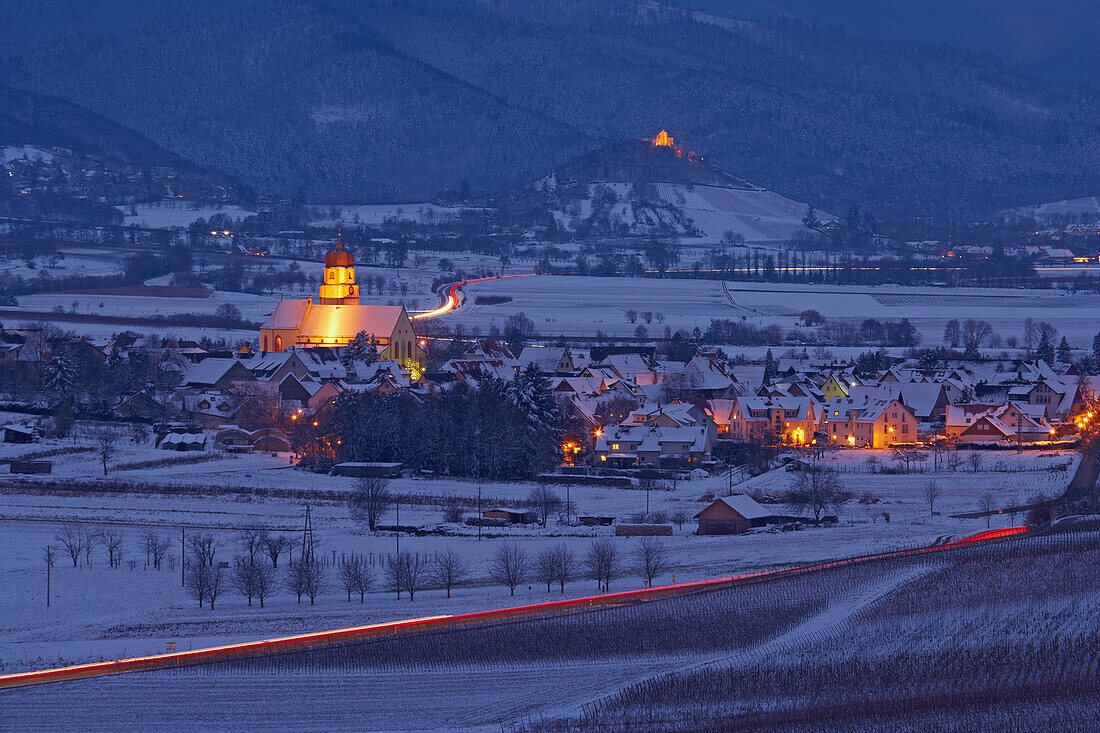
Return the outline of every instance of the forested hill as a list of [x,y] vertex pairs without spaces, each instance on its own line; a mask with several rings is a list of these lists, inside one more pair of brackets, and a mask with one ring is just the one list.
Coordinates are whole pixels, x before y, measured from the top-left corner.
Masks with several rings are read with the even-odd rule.
[[[0,145],[24,145],[65,148],[77,154],[98,156],[137,166],[170,167],[185,171],[197,170],[196,166],[178,155],[164,149],[146,137],[107,118],[62,99],[49,95],[11,88],[0,84]],[[210,170],[210,176],[222,178],[228,184],[229,178]]]
[[770,17],[780,13],[787,13],[820,25],[838,26],[855,35],[882,40],[942,43],[988,54],[1026,72],[1072,87],[1084,85],[1100,90],[1100,4],[1092,0],[672,0],[673,4],[723,16],[740,17]]
[[663,10],[658,2],[557,0],[342,0],[232,0],[169,4],[160,0],[93,0],[94,13],[73,9],[69,0],[40,0],[33,14],[9,12],[0,18],[0,46],[10,51],[0,64],[0,80],[58,95],[115,119],[189,159],[216,166],[259,188],[304,193],[314,200],[419,199],[468,183],[473,192],[490,191],[539,177],[573,155],[612,139],[650,136],[662,128],[732,174],[825,210],[842,210],[854,199],[883,211],[972,212],[1025,202],[1066,198],[1100,191],[1100,103],[1092,96],[1069,96],[990,60],[940,46],[919,46],[860,39],[777,16],[750,23]]

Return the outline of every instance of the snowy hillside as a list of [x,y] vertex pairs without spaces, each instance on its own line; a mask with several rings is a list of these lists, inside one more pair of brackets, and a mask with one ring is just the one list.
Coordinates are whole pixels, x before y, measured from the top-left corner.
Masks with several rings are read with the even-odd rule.
[[[802,220],[808,206],[753,184],[707,162],[702,155],[681,148],[664,132],[652,139],[627,139],[615,141],[577,156],[549,174],[525,186],[490,197],[491,202],[508,210],[521,225],[543,223],[582,237],[626,237],[673,236],[699,243],[717,242],[728,232],[755,243],[784,241],[803,228]],[[832,218],[822,211],[821,219]]]
[[1007,221],[1012,222],[1025,218],[1034,218],[1039,225],[1100,222],[1100,195],[1057,201],[1020,207],[1004,210],[998,213]]

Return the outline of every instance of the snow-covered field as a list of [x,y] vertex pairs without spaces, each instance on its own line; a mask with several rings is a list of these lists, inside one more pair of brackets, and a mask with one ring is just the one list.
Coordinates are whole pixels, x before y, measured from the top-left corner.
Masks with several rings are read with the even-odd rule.
[[[83,250],[77,247],[64,247],[51,254],[36,257],[29,261],[20,258],[0,259],[0,273],[6,273],[28,279],[37,277],[41,271],[46,270],[51,277],[57,278],[91,276],[106,276],[119,274],[123,271],[122,260],[124,253],[112,251],[94,250]],[[9,251],[5,249],[1,254],[8,255]]]
[[1100,220],[1100,196],[1089,196],[1075,199],[1063,200],[1019,207],[1005,210],[999,213],[1008,221],[1016,221],[1023,218],[1033,218],[1041,224],[1046,224],[1056,218],[1062,221],[1072,223],[1094,223]]
[[[655,279],[540,276],[525,278],[477,283],[466,287],[468,303],[446,320],[485,331],[494,323],[500,328],[511,313],[524,312],[542,335],[594,335],[597,330],[612,336],[633,336],[640,321],[631,324],[625,317],[626,310],[648,311],[663,314],[665,321],[645,324],[650,336],[662,334],[665,325],[674,330],[698,327],[704,331],[711,319],[742,319],[759,326],[778,324],[789,330],[796,325],[800,311],[815,309],[830,320],[858,323],[867,318],[899,320],[906,317],[918,328],[926,345],[940,344],[945,323],[953,318],[989,320],[997,334],[1021,338],[1025,319],[1052,322],[1076,349],[1090,347],[1100,321],[1100,296],[1068,294],[1064,291],[883,286],[877,287],[782,284],[739,282],[724,283],[701,279]],[[510,296],[512,301],[499,305],[473,305],[473,297],[490,294]]]
[[200,218],[208,219],[217,214],[223,214],[233,220],[240,220],[257,212],[234,205],[200,205],[180,200],[165,200],[156,202],[122,206],[117,207],[124,215],[124,222],[126,226],[134,225],[151,228],[186,228]]
[[[54,476],[14,481],[0,475],[0,583],[8,602],[0,605],[0,662],[6,670],[63,661],[157,652],[170,640],[183,648],[407,617],[461,612],[545,600],[548,595],[533,582],[523,583],[515,598],[489,580],[488,562],[504,541],[514,541],[531,554],[562,541],[581,557],[594,537],[613,536],[613,529],[567,526],[554,514],[546,528],[485,529],[479,542],[476,528],[444,524],[442,503],[449,496],[475,501],[480,484],[460,479],[394,479],[390,490],[406,498],[400,509],[400,524],[443,529],[442,535],[400,537],[400,549],[428,557],[452,547],[469,563],[470,580],[449,599],[439,590],[422,590],[413,602],[392,598],[379,581],[365,604],[348,603],[337,588],[322,593],[315,606],[301,605],[281,589],[261,611],[230,592],[218,600],[214,611],[198,609],[181,586],[179,564],[157,571],[146,568],[140,537],[148,528],[174,540],[173,553],[178,561],[180,532],[209,532],[223,544],[218,556],[225,561],[240,553],[233,540],[242,528],[263,528],[299,539],[308,502],[320,554],[328,559],[355,552],[375,561],[398,550],[398,539],[389,533],[365,534],[350,520],[346,506],[327,492],[352,488],[352,480],[289,469],[287,458],[252,455],[125,471],[118,465],[158,458],[186,456],[127,442],[112,462],[111,478],[147,488],[125,493],[34,491],[35,481],[96,482],[103,477],[97,455],[91,452],[55,456]],[[1067,479],[1048,467],[1073,460],[1070,456],[1003,453],[988,454],[982,471],[936,475],[868,473],[868,451],[838,452],[830,459],[843,471],[844,485],[858,497],[844,508],[838,526],[730,537],[695,536],[690,518],[665,541],[671,565],[664,581],[717,577],[745,570],[929,544],[941,535],[965,536],[987,529],[987,520],[954,518],[950,514],[977,510],[981,494],[991,493],[998,507],[1013,505],[1037,493],[1056,494]],[[51,606],[46,610],[43,553],[65,522],[79,522],[92,533],[111,528],[126,535],[122,567],[109,569],[104,547],[95,547],[90,566],[74,567],[61,552],[52,573]],[[647,509],[645,491],[574,486],[554,490],[574,503],[578,514],[615,515],[620,523]],[[650,511],[691,516],[707,505],[706,495],[727,493],[728,476],[676,483],[675,489],[650,492]],[[780,493],[787,487],[791,474],[778,469],[735,485],[734,492]],[[481,483],[484,508],[506,499],[526,499],[532,483]],[[630,559],[639,541],[634,538],[614,538],[628,566],[612,590],[642,587]],[[944,490],[932,518],[920,493],[932,477]],[[0,446],[0,459],[73,443],[45,443],[29,446]],[[567,595],[588,595],[596,590],[589,580],[570,583]],[[296,499],[264,496],[277,490],[294,490]],[[1008,514],[992,518],[993,528],[1013,523]],[[399,518],[391,509],[382,520],[392,524]],[[148,485],[160,486],[165,493],[149,493]]]

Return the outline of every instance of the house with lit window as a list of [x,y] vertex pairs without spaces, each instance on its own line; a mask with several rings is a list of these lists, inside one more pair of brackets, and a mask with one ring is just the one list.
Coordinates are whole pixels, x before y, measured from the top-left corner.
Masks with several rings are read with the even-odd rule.
[[359,290],[355,278],[355,256],[343,247],[342,240],[338,239],[337,245],[325,255],[324,277],[316,304],[312,299],[282,299],[261,328],[260,337],[261,352],[279,352],[295,347],[343,347],[361,332],[373,337],[379,349],[378,359],[396,361],[417,374],[422,372],[427,355],[418,341],[409,316],[403,306],[362,305],[359,301]]
[[833,399],[827,408],[826,427],[829,441],[834,444],[858,447],[886,448],[898,443],[917,443],[919,421],[910,409],[896,399],[846,398]]
[[820,422],[820,411],[810,397],[795,397],[787,396],[765,397],[749,395],[740,396],[728,401],[713,401],[712,406],[725,408],[728,404],[728,412],[723,416],[720,410],[715,410],[714,417],[721,431],[733,440],[762,443],[781,443],[799,445],[812,443]]
[[961,404],[948,406],[945,430],[946,437],[965,442],[993,443],[998,442],[1036,442],[1050,439],[1052,428],[1046,419],[1044,406],[1024,403],[1009,403],[1004,405],[984,404]]
[[623,424],[607,427],[598,435],[594,453],[598,465],[625,468],[647,465],[656,467],[679,466],[696,464],[710,459],[715,439],[714,425],[665,426],[638,424]]

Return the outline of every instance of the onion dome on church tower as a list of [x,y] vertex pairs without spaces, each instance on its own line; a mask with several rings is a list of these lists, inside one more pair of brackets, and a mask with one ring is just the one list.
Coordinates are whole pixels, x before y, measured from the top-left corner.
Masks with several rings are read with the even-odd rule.
[[335,246],[325,255],[324,264],[325,268],[348,267],[353,267],[355,263],[353,254],[349,251],[345,249],[342,243],[342,235],[338,233],[338,240]]

